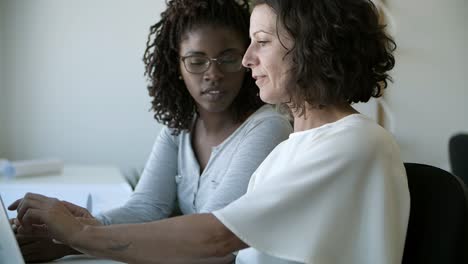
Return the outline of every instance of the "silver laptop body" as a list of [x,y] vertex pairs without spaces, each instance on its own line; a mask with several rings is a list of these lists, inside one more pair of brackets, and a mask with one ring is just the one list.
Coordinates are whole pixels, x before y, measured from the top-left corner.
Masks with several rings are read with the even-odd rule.
[[0,264],[24,264],[25,262],[23,258],[19,247],[9,221],[9,220],[5,206],[0,195],[0,201],[1,205],[0,212]]

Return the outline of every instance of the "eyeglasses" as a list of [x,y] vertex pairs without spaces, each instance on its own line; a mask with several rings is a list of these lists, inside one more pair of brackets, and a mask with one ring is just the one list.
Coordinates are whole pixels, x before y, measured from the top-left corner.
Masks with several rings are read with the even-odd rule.
[[242,55],[235,53],[231,53],[229,54],[225,54],[219,57],[215,58],[210,58],[206,56],[198,55],[192,55],[180,57],[183,63],[186,70],[190,73],[198,74],[206,72],[210,67],[213,62],[217,63],[220,70],[225,73],[231,73],[240,71],[243,67],[242,66]]

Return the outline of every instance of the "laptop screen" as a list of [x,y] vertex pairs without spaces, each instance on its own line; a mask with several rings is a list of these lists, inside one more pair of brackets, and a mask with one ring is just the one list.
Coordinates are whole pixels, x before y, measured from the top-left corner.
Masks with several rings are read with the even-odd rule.
[[0,263],[17,264],[23,264],[25,263],[18,245],[15,236],[11,227],[5,206],[0,195],[0,201],[1,205],[0,212],[0,232],[1,236],[0,243]]

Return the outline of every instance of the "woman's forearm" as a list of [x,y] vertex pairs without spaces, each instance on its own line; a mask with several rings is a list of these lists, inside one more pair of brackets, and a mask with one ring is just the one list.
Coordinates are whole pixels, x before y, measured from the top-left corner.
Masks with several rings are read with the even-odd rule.
[[94,256],[114,259],[127,262],[150,263],[159,263],[163,261],[167,264],[167,260],[176,261],[192,260],[194,261],[213,257],[222,258],[237,250],[247,247],[244,243],[231,232],[215,217],[211,214],[200,214],[177,217],[149,223],[126,225],[96,226],[87,226],[80,232],[70,239],[70,246],[80,251]]

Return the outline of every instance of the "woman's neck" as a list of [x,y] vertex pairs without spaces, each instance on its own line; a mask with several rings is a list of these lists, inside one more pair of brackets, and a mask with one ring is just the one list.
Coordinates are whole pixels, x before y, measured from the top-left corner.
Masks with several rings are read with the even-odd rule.
[[301,115],[301,110],[296,111],[292,111],[294,118],[294,132],[304,131],[318,127],[328,123],[331,123],[339,120],[351,114],[358,113],[355,109],[348,104],[340,105],[334,105],[328,106],[321,108],[314,108],[306,104],[305,112]]
[[239,121],[235,119],[235,117],[232,110],[230,109],[225,111],[219,112],[209,112],[202,110],[198,112],[197,126],[202,129],[208,134],[216,134],[227,130],[231,130],[233,127],[237,127],[239,125]]

